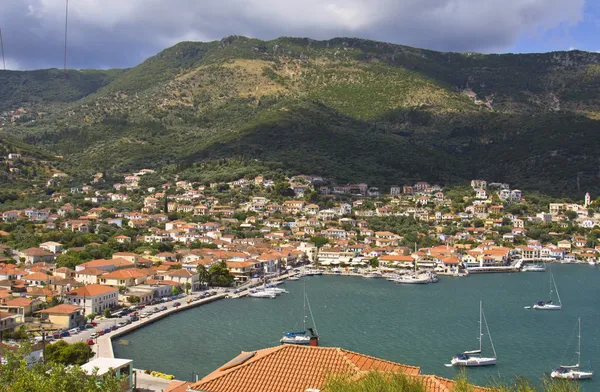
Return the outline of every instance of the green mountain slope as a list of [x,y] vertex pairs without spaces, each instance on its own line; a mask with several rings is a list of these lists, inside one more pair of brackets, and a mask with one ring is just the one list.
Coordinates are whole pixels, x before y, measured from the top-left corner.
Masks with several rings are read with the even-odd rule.
[[540,54],[498,55],[443,53],[372,41],[340,38],[327,41],[287,38],[266,41],[231,36],[218,42],[201,43],[184,42],[169,48],[132,69],[105,73],[103,81],[78,94],[66,95],[61,106],[48,105],[47,114],[35,121],[21,122],[5,130],[35,145],[63,155],[79,175],[102,169],[116,172],[148,166],[157,167],[174,164],[187,166],[217,158],[235,157],[273,162],[293,172],[315,173],[343,182],[366,181],[377,186],[421,179],[445,183],[465,181],[477,177],[509,182],[514,186],[557,194],[577,194],[587,190],[600,192],[598,150],[600,142],[600,54],[575,51]]

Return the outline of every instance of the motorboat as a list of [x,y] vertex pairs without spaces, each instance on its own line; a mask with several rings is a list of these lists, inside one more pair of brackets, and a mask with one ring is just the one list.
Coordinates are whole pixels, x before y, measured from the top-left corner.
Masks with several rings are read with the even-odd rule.
[[423,284],[434,283],[438,282],[439,279],[436,273],[430,272],[419,273],[407,274],[399,277],[393,281],[400,284]]
[[251,290],[248,295],[249,296],[255,298],[269,298],[273,299],[276,298],[277,295],[276,294],[272,292],[262,291],[257,291]]
[[545,264],[527,264],[523,266],[521,270],[523,272],[545,272],[546,270],[546,268]]

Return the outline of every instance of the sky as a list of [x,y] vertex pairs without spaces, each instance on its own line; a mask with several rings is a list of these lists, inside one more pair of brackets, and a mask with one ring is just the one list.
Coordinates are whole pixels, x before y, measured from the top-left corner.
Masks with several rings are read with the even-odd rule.
[[[496,53],[517,52],[541,52],[575,49],[600,52],[600,0],[69,0],[68,68],[122,68],[134,66],[165,48],[185,40],[210,41],[236,34],[262,39],[292,36],[325,39],[336,37],[357,37],[443,51]],[[0,27],[2,31],[7,69],[63,68],[65,0],[0,0]]]

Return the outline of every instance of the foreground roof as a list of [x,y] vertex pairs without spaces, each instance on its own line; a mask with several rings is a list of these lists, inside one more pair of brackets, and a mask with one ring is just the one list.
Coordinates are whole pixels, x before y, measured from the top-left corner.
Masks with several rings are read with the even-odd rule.
[[330,373],[344,373],[355,375],[361,372],[373,370],[386,371],[400,371],[410,375],[419,375],[419,367],[405,365],[392,362],[338,348],[289,345],[282,345],[253,352],[243,352],[234,359],[191,386],[192,390],[208,392],[229,392],[250,391],[273,392],[304,392],[309,388],[320,389]]

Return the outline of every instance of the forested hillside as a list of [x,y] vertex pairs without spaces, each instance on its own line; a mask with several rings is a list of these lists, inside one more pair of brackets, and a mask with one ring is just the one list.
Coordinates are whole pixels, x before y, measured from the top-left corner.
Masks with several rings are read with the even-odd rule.
[[[600,192],[600,137],[600,54],[575,51],[540,54],[498,55],[443,53],[365,40],[340,38],[327,41],[287,38],[266,41],[230,36],[214,43],[184,42],[167,49],[130,70],[69,72],[69,79],[60,81],[60,71],[43,71],[46,77],[38,79],[26,72],[17,77],[0,73],[0,81],[7,81],[0,89],[0,108],[13,109],[23,106],[31,115],[2,129],[26,142],[65,157],[74,175],[84,175],[100,170],[117,172],[144,167],[156,168],[171,164],[180,169],[205,161],[233,157],[243,160],[267,161],[291,172],[322,175],[341,183],[362,181],[381,186],[418,180],[455,184],[479,177],[553,194],[579,194],[587,190]],[[63,86],[63,93],[55,92],[57,84]]]

